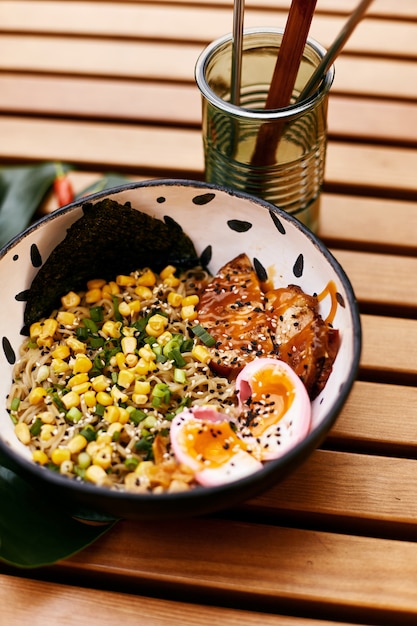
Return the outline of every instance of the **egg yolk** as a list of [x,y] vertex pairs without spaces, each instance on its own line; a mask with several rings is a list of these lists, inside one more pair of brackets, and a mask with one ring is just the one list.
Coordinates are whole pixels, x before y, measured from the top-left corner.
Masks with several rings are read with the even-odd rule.
[[182,444],[183,450],[195,460],[210,468],[220,467],[229,461],[234,455],[238,448],[246,450],[244,443],[238,438],[230,426],[229,422],[218,422],[208,423],[192,420],[184,426]]
[[264,433],[269,427],[277,423],[287,412],[291,406],[295,396],[295,391],[293,383],[289,377],[280,369],[271,367],[269,368],[263,368],[253,374],[250,381],[251,394],[245,403],[246,409],[244,412],[246,422],[253,436],[258,437]]

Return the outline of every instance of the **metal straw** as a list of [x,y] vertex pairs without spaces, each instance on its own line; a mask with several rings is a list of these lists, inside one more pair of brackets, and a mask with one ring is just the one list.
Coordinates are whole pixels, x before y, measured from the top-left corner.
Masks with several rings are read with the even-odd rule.
[[244,0],[234,0],[233,29],[232,56],[231,90],[231,103],[239,107],[240,101],[241,80],[242,62],[243,25],[244,21]]
[[306,99],[314,92],[340,52],[367,9],[373,0],[362,0],[345,25],[334,42],[330,47],[320,63],[303,89],[297,100],[299,102]]

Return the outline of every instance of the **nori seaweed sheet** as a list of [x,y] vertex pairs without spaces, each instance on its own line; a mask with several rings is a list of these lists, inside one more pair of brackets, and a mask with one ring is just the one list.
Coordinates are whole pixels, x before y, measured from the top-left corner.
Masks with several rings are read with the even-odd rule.
[[53,309],[59,306],[60,297],[71,290],[85,290],[87,280],[94,278],[114,279],[118,274],[126,274],[137,269],[148,267],[159,273],[168,263],[184,269],[200,263],[193,244],[176,221],[167,216],[163,222],[131,207],[130,202],[122,205],[113,200],[105,199],[94,204],[86,203],[83,207],[83,216],[68,229],[66,237],[52,252],[35,277],[28,292],[24,316],[25,327],[50,314]]

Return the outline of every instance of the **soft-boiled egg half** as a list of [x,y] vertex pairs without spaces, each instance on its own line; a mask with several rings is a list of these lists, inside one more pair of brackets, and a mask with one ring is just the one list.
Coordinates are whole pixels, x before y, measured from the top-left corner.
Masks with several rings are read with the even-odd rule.
[[311,406],[308,394],[301,380],[286,363],[272,358],[259,358],[245,366],[236,379],[236,385],[239,413],[237,420],[209,406],[197,406],[184,410],[176,416],[171,423],[170,436],[172,449],[178,461],[193,471],[197,482],[205,486],[216,486],[243,478],[262,468],[262,462],[280,457],[293,447],[308,434],[311,422]]

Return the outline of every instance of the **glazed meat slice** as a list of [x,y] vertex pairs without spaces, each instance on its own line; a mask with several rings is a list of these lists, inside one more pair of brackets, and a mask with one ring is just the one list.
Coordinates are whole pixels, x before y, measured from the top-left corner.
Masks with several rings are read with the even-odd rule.
[[311,398],[316,397],[324,387],[331,372],[334,360],[337,353],[339,342],[338,331],[333,329],[323,321],[318,311],[318,301],[316,297],[305,294],[298,286],[292,285],[287,287],[269,291],[265,294],[267,299],[266,310],[273,339],[280,359],[288,363],[303,381]]
[[212,354],[211,369],[221,375],[233,380],[245,364],[251,361],[257,356],[271,355],[274,351],[274,345],[268,327],[268,319],[265,312],[265,297],[262,291],[260,282],[252,265],[246,254],[241,254],[223,267],[208,285],[201,295],[198,307],[198,319],[200,324],[206,328],[216,341],[215,345],[211,350]]

